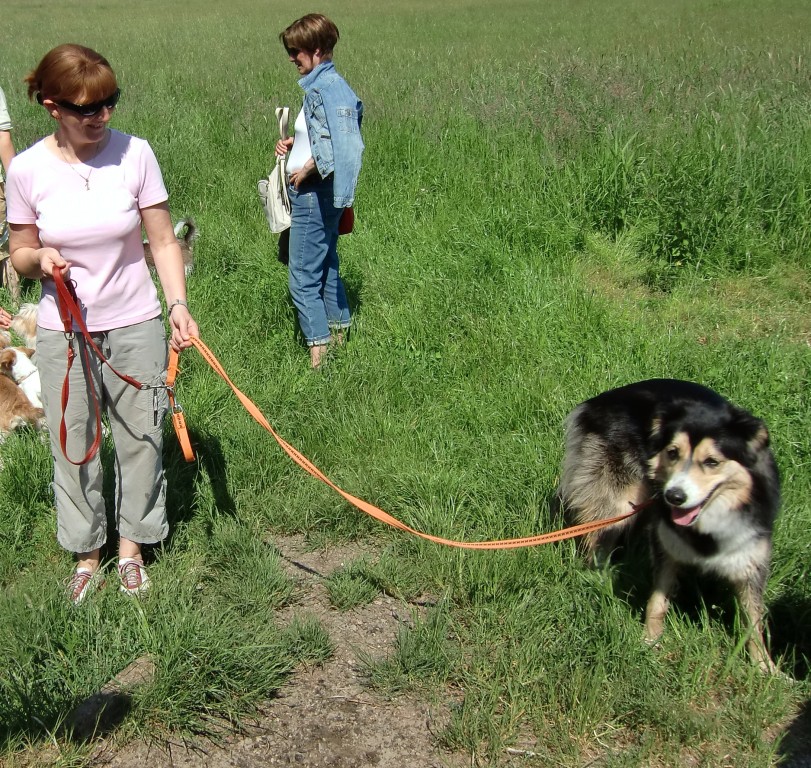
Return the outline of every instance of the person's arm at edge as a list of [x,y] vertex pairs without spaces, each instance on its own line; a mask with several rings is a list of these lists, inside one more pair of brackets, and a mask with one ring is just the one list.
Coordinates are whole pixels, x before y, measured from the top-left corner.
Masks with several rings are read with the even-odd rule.
[[7,130],[0,130],[0,161],[5,171],[8,171],[11,161],[16,154],[11,135],[11,132]]

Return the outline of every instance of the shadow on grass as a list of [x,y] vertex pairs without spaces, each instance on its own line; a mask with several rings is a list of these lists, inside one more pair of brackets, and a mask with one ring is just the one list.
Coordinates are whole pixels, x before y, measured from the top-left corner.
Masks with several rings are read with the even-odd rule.
[[64,730],[65,737],[73,743],[78,745],[85,744],[93,740],[100,739],[110,734],[124,722],[132,707],[132,696],[125,692],[99,692],[89,697],[79,704],[69,718]]
[[806,701],[795,718],[789,726],[780,745],[778,765],[782,768],[807,768],[811,763],[811,701]]
[[70,741],[79,745],[104,737],[116,729],[126,718],[132,707],[131,689],[148,684],[155,679],[155,666],[151,657],[145,655],[136,659],[97,692],[80,702],[72,711],[64,723],[63,730],[65,737]]
[[219,514],[236,516],[236,506],[228,488],[227,475],[227,463],[218,437],[208,434],[202,434],[190,428],[189,435],[195,455],[195,462],[186,462],[174,433],[166,437],[164,446],[164,462],[167,479],[167,505],[170,528],[169,536],[164,544],[164,548],[171,548],[173,536],[179,527],[193,519],[198,510],[196,484],[197,478],[202,470],[208,479],[213,497],[214,506]]
[[[807,679],[811,673],[811,604],[806,600],[798,600],[788,594],[782,596],[768,606],[768,621],[772,650],[776,656],[785,656],[787,660],[793,660],[793,668],[784,669],[797,680]],[[806,715],[811,718],[811,707],[806,707]],[[809,757],[809,765],[811,765],[811,757]]]

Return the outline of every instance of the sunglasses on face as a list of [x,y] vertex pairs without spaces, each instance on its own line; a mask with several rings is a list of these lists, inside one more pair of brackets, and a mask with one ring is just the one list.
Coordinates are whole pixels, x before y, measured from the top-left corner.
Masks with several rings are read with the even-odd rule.
[[[85,105],[78,105],[69,101],[53,100],[56,105],[74,112],[84,117],[91,117],[96,115],[101,112],[104,108],[111,110],[115,108],[119,100],[121,93],[119,88],[114,93],[105,99]],[[42,104],[42,97],[38,94],[38,101]]]

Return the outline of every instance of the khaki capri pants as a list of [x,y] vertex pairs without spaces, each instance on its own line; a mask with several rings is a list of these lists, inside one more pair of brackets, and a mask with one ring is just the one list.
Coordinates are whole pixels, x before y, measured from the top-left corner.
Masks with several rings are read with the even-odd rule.
[[[90,372],[102,412],[107,415],[114,444],[115,498],[115,521],[120,536],[139,543],[158,543],[166,537],[168,530],[165,501],[166,486],[162,463],[163,420],[169,407],[166,389],[139,390],[119,379],[90,349]],[[67,366],[67,341],[63,332],[37,328],[37,365],[40,371],[42,399],[54,458],[54,490],[57,513],[57,538],[60,545],[71,552],[86,553],[103,546],[107,540],[107,518],[103,495],[103,473],[100,450],[86,465],[75,466],[66,459],[60,447],[61,393]],[[159,317],[142,323],[90,335],[113,367],[143,383],[165,385],[168,349],[162,321]],[[76,356],[70,375],[70,397],[66,414],[68,456],[75,461],[83,459],[95,437],[95,413],[84,370],[83,338],[77,333],[71,342]]]

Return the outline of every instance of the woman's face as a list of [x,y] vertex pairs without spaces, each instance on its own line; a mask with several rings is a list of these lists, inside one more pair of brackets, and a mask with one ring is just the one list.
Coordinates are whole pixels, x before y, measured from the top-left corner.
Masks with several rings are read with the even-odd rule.
[[68,110],[58,108],[61,115],[60,124],[76,143],[95,143],[101,141],[104,137],[106,128],[112,116],[112,110],[104,108],[96,115],[89,117],[82,116]]
[[82,106],[78,108],[69,101],[53,101],[47,100],[45,105],[50,109],[52,115],[58,120],[60,127],[74,143],[95,143],[104,138],[106,128],[111,118],[118,99],[118,91],[110,97],[88,106],[97,108],[94,114],[88,115],[81,113],[87,110],[86,100],[82,100]]
[[298,49],[290,49],[288,52],[289,59],[296,67],[301,75],[306,75],[313,71],[323,60],[321,56],[321,52],[318,50],[311,52]]

